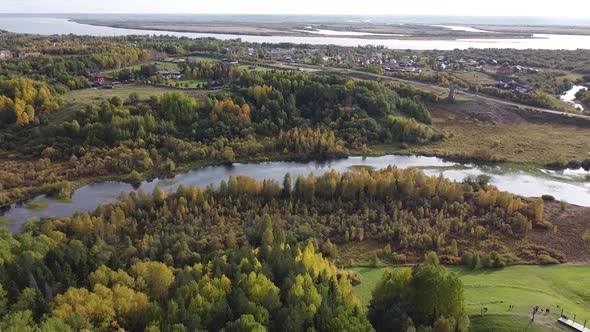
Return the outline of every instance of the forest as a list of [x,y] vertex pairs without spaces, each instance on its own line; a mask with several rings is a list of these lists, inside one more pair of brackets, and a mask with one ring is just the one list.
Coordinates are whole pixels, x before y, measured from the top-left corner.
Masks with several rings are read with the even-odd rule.
[[[214,188],[179,187],[175,193],[168,194],[159,188],[152,193],[122,194],[116,204],[100,206],[94,213],[79,213],[67,218],[47,218],[27,224],[21,234],[13,235],[2,230],[0,273],[4,330],[36,326],[42,329],[78,330],[85,328],[100,331],[120,328],[133,331],[252,330],[302,331],[312,329],[318,331],[339,330],[346,326],[355,331],[389,331],[391,327],[446,326],[455,330],[466,330],[469,324],[464,312],[461,283],[438,263],[460,264],[462,253],[478,249],[472,243],[489,239],[519,239],[534,227],[549,227],[543,216],[543,201],[523,199],[480,182],[455,183],[439,177],[429,177],[414,169],[403,170],[390,167],[380,171],[361,170],[340,174],[333,172],[317,177],[311,176],[292,179],[288,174],[281,185],[273,180],[258,181],[242,176],[233,177]],[[386,275],[383,287],[390,284],[411,285],[413,300],[402,294],[381,297],[385,292],[377,291],[367,315],[352,290],[353,274],[336,268],[333,262],[338,258],[338,244],[375,240],[383,245],[382,259],[398,259],[405,254],[417,253],[426,256],[425,265],[398,275]],[[436,280],[435,288],[449,282],[455,285],[431,300],[427,295],[433,285],[425,280]],[[400,301],[395,317],[383,301]],[[514,253],[502,252],[502,259],[514,258]],[[446,309],[431,301],[444,301]]]
[[[125,99],[119,97],[79,106],[68,120],[60,122],[51,121],[52,114],[60,111],[60,92],[45,83],[26,78],[9,79],[0,82],[0,92],[6,95],[0,101],[0,149],[15,151],[34,158],[29,169],[19,163],[5,162],[0,177],[3,183],[0,204],[4,205],[41,193],[59,193],[58,197],[66,199],[74,181],[93,176],[124,175],[135,179],[139,173],[155,169],[162,173],[171,173],[177,164],[229,162],[251,156],[281,156],[286,159],[321,159],[347,156],[354,151],[366,152],[373,143],[425,143],[442,139],[442,135],[430,127],[431,116],[423,101],[427,96],[410,94],[407,90],[394,85],[386,86],[376,82],[282,71],[256,72],[223,65],[198,62],[185,68],[194,75],[227,82],[228,88],[198,100],[179,92],[169,92],[160,97],[143,99],[133,92]],[[154,72],[144,65],[129,74],[135,77],[151,78]]]

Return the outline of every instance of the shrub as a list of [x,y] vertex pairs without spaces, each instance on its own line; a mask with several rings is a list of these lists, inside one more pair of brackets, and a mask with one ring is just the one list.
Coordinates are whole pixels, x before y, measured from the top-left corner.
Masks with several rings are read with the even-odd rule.
[[570,160],[568,163],[568,168],[573,169],[577,169],[581,168],[582,164],[580,161],[574,160]]
[[469,251],[464,251],[461,258],[461,264],[465,266],[471,266],[471,262],[473,258],[473,254]]
[[507,265],[513,265],[519,263],[520,261],[519,257],[514,254],[510,253],[511,254],[502,254],[502,259],[506,266]]
[[496,251],[492,251],[490,254],[490,258],[492,267],[495,268],[501,268],[505,266],[506,264],[503,257],[499,255]]
[[561,200],[560,203],[560,209],[562,212],[566,210],[567,204],[567,202],[563,200]]
[[552,223],[546,220],[543,220],[537,223],[538,226],[547,230],[553,230],[554,226]]
[[557,161],[549,163],[546,165],[548,168],[555,169],[563,169],[567,168],[567,162],[562,160],[561,161]]
[[538,260],[540,264],[544,265],[559,264],[559,261],[556,259],[546,254],[542,254],[538,256]]
[[550,202],[555,201],[555,197],[551,195],[542,195],[541,198],[545,201],[546,201]]
[[369,263],[371,267],[376,268],[381,266],[381,262],[377,255],[378,254],[373,254],[370,259]]
[[481,267],[484,268],[491,268],[493,267],[491,258],[490,257],[490,256],[485,255],[481,257]]
[[393,257],[393,261],[396,263],[401,264],[405,264],[407,262],[407,258],[406,255],[402,254],[394,254]]
[[475,269],[481,266],[481,260],[479,254],[475,254],[471,260],[469,267],[472,269]]

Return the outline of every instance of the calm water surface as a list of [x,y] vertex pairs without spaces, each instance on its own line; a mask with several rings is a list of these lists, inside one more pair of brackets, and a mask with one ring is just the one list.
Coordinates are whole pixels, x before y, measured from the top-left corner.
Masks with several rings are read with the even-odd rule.
[[373,45],[381,45],[394,49],[404,49],[427,50],[435,49],[442,50],[477,48],[549,49],[567,49],[590,48],[590,36],[570,35],[534,34],[535,38],[515,39],[469,39],[447,40],[402,40],[391,38],[384,39],[342,38],[326,36],[310,37],[278,36],[259,36],[243,35],[196,33],[129,29],[117,29],[76,23],[63,18],[35,17],[6,17],[0,17],[0,29],[14,32],[23,33],[48,35],[57,34],[71,34],[101,36],[140,35],[167,35],[194,38],[211,37],[221,39],[241,39],[248,42],[266,43],[282,43],[287,42],[299,44],[310,44],[315,45],[330,44],[344,46]]
[[463,164],[432,157],[388,155],[389,156],[361,158],[357,157],[324,162],[272,162],[245,164],[235,164],[231,166],[215,166],[200,168],[169,178],[157,178],[151,181],[143,181],[138,189],[127,183],[115,182],[99,182],[82,187],[73,193],[71,203],[56,202],[43,195],[33,199],[47,203],[47,208],[37,211],[28,209],[23,205],[14,205],[4,213],[9,222],[7,228],[13,232],[19,231],[23,223],[28,219],[54,216],[59,217],[69,216],[78,211],[93,211],[99,204],[115,202],[121,191],[131,192],[140,189],[146,192],[152,192],[157,185],[169,192],[176,190],[179,185],[204,187],[210,184],[218,184],[222,179],[226,180],[232,175],[245,175],[260,180],[271,178],[281,182],[286,173],[290,173],[292,177],[312,173],[320,175],[332,169],[341,172],[348,171],[354,166],[364,165],[379,169],[392,165],[400,168],[415,167],[421,168],[427,175],[442,175],[452,180],[461,181],[468,176],[489,175],[493,184],[503,191],[509,191],[524,196],[538,196],[549,194],[577,205],[590,206],[590,182],[583,181],[589,173],[582,170],[551,171],[547,170],[538,170],[526,171],[501,164],[495,165],[485,165]]

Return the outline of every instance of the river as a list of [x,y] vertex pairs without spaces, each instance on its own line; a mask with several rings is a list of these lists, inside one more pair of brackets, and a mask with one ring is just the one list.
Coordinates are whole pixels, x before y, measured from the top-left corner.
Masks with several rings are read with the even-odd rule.
[[227,40],[240,38],[244,41],[262,43],[287,43],[321,45],[328,44],[353,47],[360,45],[382,45],[388,48],[397,49],[432,50],[432,49],[445,50],[476,48],[546,49],[566,49],[570,50],[590,47],[590,36],[576,35],[534,34],[534,38],[504,39],[488,39],[482,38],[474,39],[440,40],[398,39],[393,38],[377,39],[326,36],[308,37],[298,36],[264,36],[220,34],[158,31],[153,30],[119,29],[75,23],[64,18],[0,16],[0,29],[13,32],[45,35],[62,34],[70,34],[100,36],[142,35],[169,35],[181,37],[198,38],[209,37]]
[[567,91],[561,96],[561,100],[565,101],[571,104],[577,109],[581,111],[585,110],[584,109],[583,105],[579,104],[574,101],[576,98],[576,94],[581,90],[587,90],[587,88],[583,86],[575,85],[571,88],[571,89]]
[[590,173],[580,170],[553,171],[547,170],[531,170],[527,171],[505,164],[479,165],[446,161],[440,158],[419,156],[388,155],[379,157],[354,157],[323,162],[276,162],[254,163],[237,163],[232,166],[213,166],[195,169],[169,178],[159,178],[149,181],[144,181],[138,188],[126,183],[112,181],[95,183],[81,187],[73,193],[71,202],[67,203],[56,201],[42,195],[32,200],[48,205],[40,210],[29,209],[23,204],[15,204],[5,212],[4,218],[8,220],[7,229],[13,232],[18,232],[25,221],[29,219],[54,216],[59,217],[71,216],[75,211],[92,211],[101,204],[114,202],[121,191],[131,192],[140,189],[146,192],[152,192],[157,185],[169,192],[175,191],[179,185],[204,187],[210,184],[217,184],[222,180],[234,175],[245,175],[259,180],[271,178],[281,182],[285,174],[289,173],[294,177],[311,173],[319,175],[333,169],[340,172],[348,171],[354,166],[368,166],[379,169],[392,165],[400,168],[419,167],[428,175],[442,175],[454,181],[461,181],[468,176],[487,175],[491,177],[490,182],[502,190],[525,196],[539,196],[549,194],[577,205],[590,206],[590,182],[584,181]]

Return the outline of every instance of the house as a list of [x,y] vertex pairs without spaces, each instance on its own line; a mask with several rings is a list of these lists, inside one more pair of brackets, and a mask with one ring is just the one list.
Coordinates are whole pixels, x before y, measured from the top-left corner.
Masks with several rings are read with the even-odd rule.
[[497,68],[496,73],[499,75],[512,75],[513,73],[513,68],[508,64],[510,63],[506,62],[501,65],[501,66]]
[[106,74],[98,73],[93,75],[92,74],[91,81],[92,83],[96,85],[103,85],[105,82],[107,78]]
[[161,75],[166,79],[181,79],[182,77],[182,76],[181,72],[175,71],[174,71],[161,70],[156,72],[157,75]]
[[0,52],[0,60],[3,60],[8,59],[12,57],[12,52],[3,50],[1,51]]

